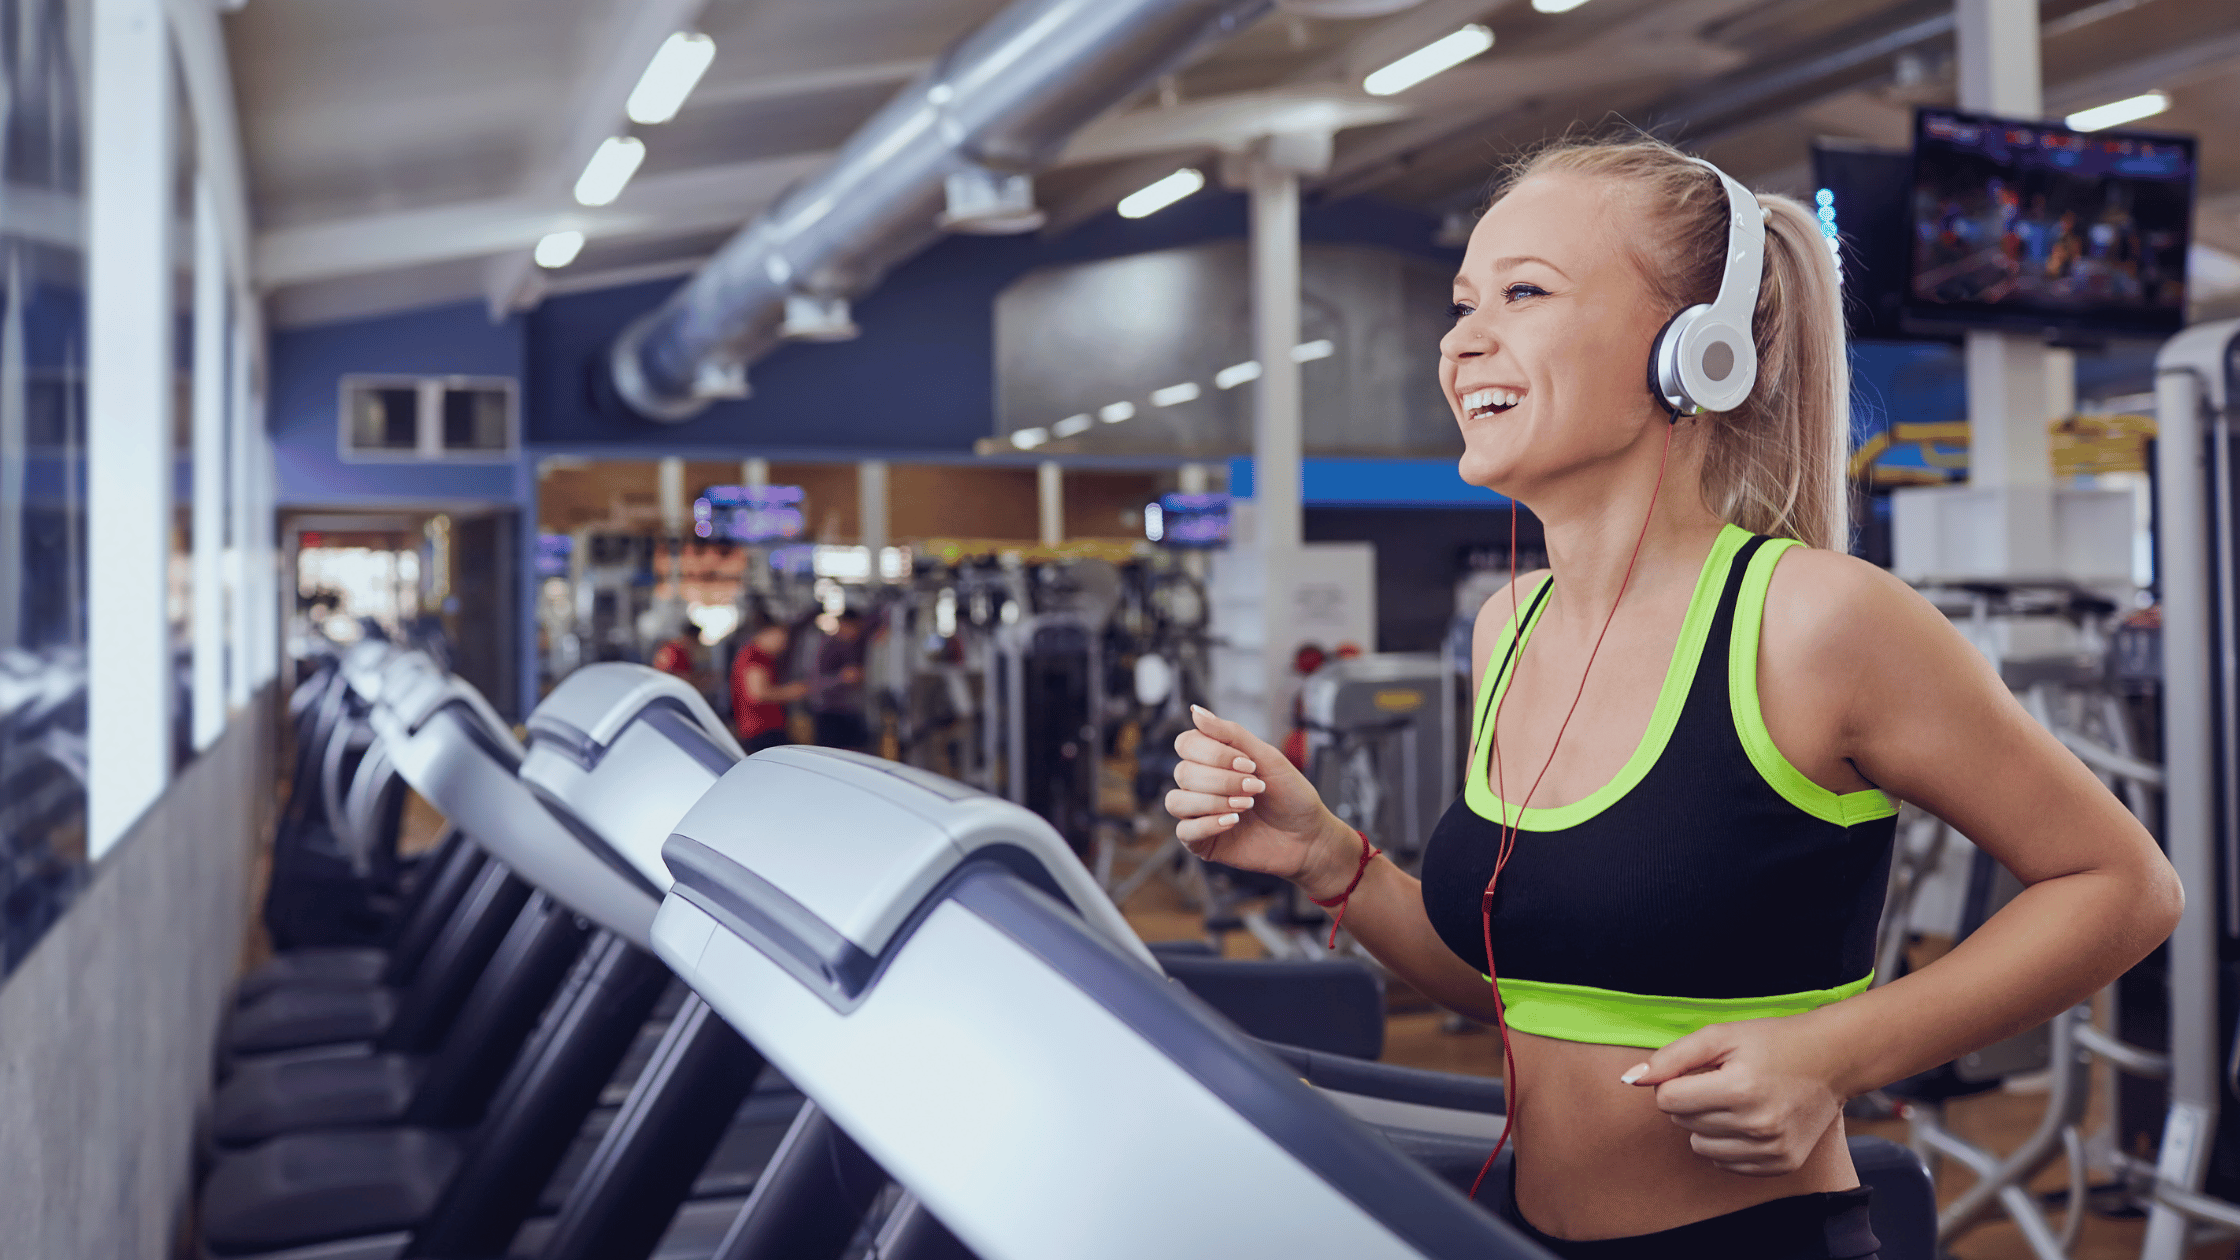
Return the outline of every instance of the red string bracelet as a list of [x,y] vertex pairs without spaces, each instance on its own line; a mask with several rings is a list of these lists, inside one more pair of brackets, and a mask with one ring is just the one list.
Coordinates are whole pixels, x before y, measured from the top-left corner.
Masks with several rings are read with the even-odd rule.
[[1334,949],[1337,934],[1342,924],[1346,905],[1365,875],[1366,869],[1383,851],[1372,846],[1363,832],[1356,831],[1362,842],[1362,854],[1352,879],[1342,893],[1331,899],[1309,898],[1314,904],[1322,908],[1337,910],[1327,948]]

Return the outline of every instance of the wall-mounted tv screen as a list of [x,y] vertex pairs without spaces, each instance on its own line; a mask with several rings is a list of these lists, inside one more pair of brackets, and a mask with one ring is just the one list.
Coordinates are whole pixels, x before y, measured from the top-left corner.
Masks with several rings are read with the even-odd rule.
[[1904,340],[1914,336],[1904,325],[1904,307],[1911,265],[1910,196],[1913,157],[1910,152],[1821,140],[1813,144],[1814,206],[1824,237],[1839,244],[1837,253],[1847,331],[1853,339]]
[[709,487],[693,503],[694,531],[697,537],[756,545],[799,538],[805,527],[803,487],[782,485],[747,486],[727,485]]
[[1911,322],[1947,326],[1988,326],[2123,336],[2165,336],[2183,327],[2197,145],[2192,137],[2116,131],[2080,132],[2049,125],[1925,107],[1917,112],[1912,180],[1912,255],[1905,313]]
[[1172,548],[1205,549],[1225,547],[1229,543],[1231,497],[1224,493],[1169,493],[1144,508],[1144,520],[1146,540]]

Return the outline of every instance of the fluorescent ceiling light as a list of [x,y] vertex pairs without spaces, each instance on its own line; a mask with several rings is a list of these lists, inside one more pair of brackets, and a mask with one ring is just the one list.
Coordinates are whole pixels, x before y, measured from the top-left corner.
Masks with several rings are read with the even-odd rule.
[[2067,115],[2064,121],[2069,128],[2080,131],[2094,131],[2123,124],[2162,113],[2169,108],[2170,99],[2164,91],[2154,91],[2087,109]]
[[1098,415],[1104,423],[1119,423],[1132,418],[1135,414],[1136,410],[1132,402],[1122,401],[1105,406],[1099,410]]
[[1532,0],[1532,6],[1538,13],[1557,14],[1568,12],[1584,4],[1587,0]]
[[1033,449],[1049,441],[1049,432],[1042,428],[1032,428],[1013,432],[1010,440],[1015,447],[1021,449]]
[[1257,360],[1232,365],[1217,371],[1213,378],[1216,388],[1224,390],[1258,379],[1262,374],[1261,366]]
[[1305,363],[1329,357],[1334,353],[1334,343],[1328,339],[1320,339],[1295,345],[1290,353],[1291,359],[1296,363]]
[[1184,382],[1153,391],[1150,396],[1150,401],[1157,407],[1169,407],[1195,400],[1201,395],[1200,386],[1194,382]]
[[1084,413],[1068,417],[1050,426],[1053,437],[1062,438],[1070,437],[1086,431],[1091,428],[1094,423],[1089,415]]
[[1494,36],[1488,27],[1472,23],[1369,74],[1363,82],[1363,89],[1371,95],[1386,96],[1402,92],[1485,51],[1494,44]]
[[547,234],[538,241],[534,250],[534,260],[538,266],[550,269],[564,268],[575,260],[585,243],[585,236],[581,231],[568,230]]
[[709,66],[715,53],[714,41],[706,34],[679,31],[670,35],[654,56],[626,101],[626,115],[635,123],[650,125],[665,123],[674,118]]
[[1201,172],[1192,168],[1183,168],[1122,199],[1118,204],[1118,211],[1124,217],[1133,218],[1145,217],[1200,190],[1205,182]]
[[643,142],[633,136],[607,138],[593,155],[574,187],[574,199],[586,206],[604,206],[615,200],[643,161],[645,150]]

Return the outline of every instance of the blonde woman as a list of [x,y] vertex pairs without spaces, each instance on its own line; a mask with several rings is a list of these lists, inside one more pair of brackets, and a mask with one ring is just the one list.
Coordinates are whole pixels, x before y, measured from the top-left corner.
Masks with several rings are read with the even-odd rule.
[[[1430,836],[1419,882],[1337,821],[1276,748],[1201,709],[1166,803],[1199,856],[1292,879],[1399,976],[1452,1009],[1505,1030],[1514,1179],[1485,1195],[1511,1221],[1563,1257],[1854,1260],[1877,1251],[1840,1119],[1845,1099],[2026,1029],[2098,990],[2168,935],[2182,904],[2176,877],[2141,826],[2009,694],[1990,665],[1906,585],[1844,553],[1847,366],[1835,269],[1813,215],[1790,198],[1758,195],[1764,257],[1749,331],[1759,364],[1748,399],[1726,411],[1678,415],[1649,383],[1650,347],[1675,314],[1720,293],[1731,222],[1723,176],[1663,144],[1641,139],[1555,146],[1520,165],[1476,227],[1454,285],[1454,326],[1441,343],[1441,382],[1465,440],[1461,475],[1527,504],[1544,525],[1549,569],[1519,576],[1481,610],[1473,645],[1478,697],[1467,787]],[[2026,890],[1946,957],[1889,985],[1867,988],[1898,801],[1945,818],[2013,871]]]

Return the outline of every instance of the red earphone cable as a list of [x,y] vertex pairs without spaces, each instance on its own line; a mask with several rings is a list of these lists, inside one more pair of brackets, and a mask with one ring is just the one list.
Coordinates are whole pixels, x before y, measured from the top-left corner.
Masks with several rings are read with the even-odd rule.
[[[1580,703],[1588,675],[1628,588],[1651,522],[1668,461],[1673,426],[1667,424],[1658,472],[1642,527],[1631,553],[1618,593],[1593,644],[1573,700],[1558,729],[1547,758],[1522,799],[1511,806],[1508,799],[1497,737],[1499,716],[1510,687],[1502,685],[1486,736],[1502,813],[1495,868],[1482,896],[1481,907],[1487,974],[1493,992],[1497,1025],[1504,1055],[1505,1114],[1502,1135],[1471,1186],[1470,1197],[1474,1199],[1484,1179],[1508,1141],[1516,1114],[1515,1063],[1495,966],[1491,930],[1491,912],[1497,883],[1512,854],[1525,808],[1550,767],[1561,740]],[[1510,558],[1512,606],[1512,642],[1507,671],[1511,686],[1518,673],[1526,644],[1516,583],[1517,502],[1511,498]]]

